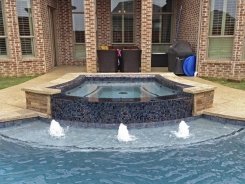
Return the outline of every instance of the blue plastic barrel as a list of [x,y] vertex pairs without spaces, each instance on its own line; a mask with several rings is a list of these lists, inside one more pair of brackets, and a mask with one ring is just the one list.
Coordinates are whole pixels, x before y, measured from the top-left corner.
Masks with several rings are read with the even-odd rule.
[[185,75],[188,76],[194,76],[196,69],[196,56],[192,55],[192,56],[187,57],[184,62],[183,65],[183,70]]

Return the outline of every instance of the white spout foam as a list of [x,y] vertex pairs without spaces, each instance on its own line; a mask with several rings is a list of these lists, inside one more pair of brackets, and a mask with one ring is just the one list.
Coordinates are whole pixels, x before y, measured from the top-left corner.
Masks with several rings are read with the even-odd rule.
[[127,126],[122,123],[121,123],[118,130],[118,134],[117,137],[118,141],[122,142],[126,142],[133,141],[137,138],[134,136],[129,134],[127,127]]
[[65,136],[64,129],[60,126],[59,122],[58,122],[54,120],[52,120],[50,126],[49,130],[49,134],[53,137],[54,137],[58,138],[63,137]]
[[185,139],[189,137],[190,135],[189,131],[189,127],[186,123],[185,121],[181,121],[179,125],[179,127],[178,132],[174,131],[174,133],[178,138],[182,138]]

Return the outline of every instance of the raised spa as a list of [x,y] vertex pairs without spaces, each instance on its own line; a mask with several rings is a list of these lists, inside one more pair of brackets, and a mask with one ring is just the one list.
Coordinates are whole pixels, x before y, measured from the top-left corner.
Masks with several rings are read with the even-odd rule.
[[58,120],[63,120],[76,121],[88,123],[126,123],[140,123],[161,121],[178,119],[192,116],[193,100],[193,96],[183,92],[183,89],[190,86],[188,86],[176,83],[157,75],[141,75],[117,77],[115,76],[81,76],[63,85],[54,86],[51,88],[61,89],[61,94],[56,94],[51,97],[51,101],[52,117]]
[[93,80],[89,79],[85,80],[82,84],[64,93],[69,96],[87,97],[91,100],[108,99],[112,99],[115,101],[120,101],[124,99],[129,100],[133,100],[140,99],[138,100],[151,99],[157,97],[168,96],[172,95],[177,94],[178,91],[165,86],[159,82],[154,78],[145,78],[139,79],[139,78],[127,80],[125,79],[109,78],[108,80],[104,80],[101,78],[94,78]]

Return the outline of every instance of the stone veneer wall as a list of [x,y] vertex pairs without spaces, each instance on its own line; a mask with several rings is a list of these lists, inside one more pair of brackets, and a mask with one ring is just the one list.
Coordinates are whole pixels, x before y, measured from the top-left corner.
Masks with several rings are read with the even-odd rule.
[[237,0],[237,15],[235,32],[234,39],[233,54],[231,59],[226,61],[220,60],[214,60],[208,59],[208,46],[209,24],[210,19],[209,15],[209,11],[210,5],[209,7],[210,0],[203,0],[202,5],[202,10],[201,15],[202,19],[201,24],[200,40],[199,45],[199,53],[198,68],[199,76],[215,77],[222,78],[238,80],[245,79],[245,61],[242,61],[242,57],[244,45],[245,35],[245,0]]
[[202,114],[202,111],[212,107],[213,105],[214,94],[214,90],[212,91],[208,91],[200,93],[194,95],[193,114],[193,115],[197,115]]
[[50,95],[34,93],[30,92],[26,92],[26,108],[32,110],[43,113],[50,115],[51,115],[51,97]]
[[177,0],[176,10],[176,24],[178,24],[179,15],[181,6],[182,6],[182,11],[181,16],[179,22],[179,28],[178,39],[180,40],[184,40],[190,43],[194,52],[196,53],[197,51],[198,38],[199,26],[199,20],[200,4],[201,0],[180,0],[182,1]]

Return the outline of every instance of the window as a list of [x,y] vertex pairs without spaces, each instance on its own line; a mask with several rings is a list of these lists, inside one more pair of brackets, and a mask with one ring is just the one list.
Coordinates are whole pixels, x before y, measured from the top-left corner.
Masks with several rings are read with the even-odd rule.
[[72,13],[73,29],[74,47],[74,59],[79,60],[85,59],[86,58],[85,45],[85,34],[84,15],[84,4],[83,0],[72,0]]
[[3,8],[3,4],[1,3],[4,3],[0,0],[0,56],[6,56],[7,54],[6,40],[7,38],[5,34],[6,34],[4,26]]
[[211,6],[210,15],[211,19],[210,23],[209,40],[209,45],[208,54],[209,58],[216,59],[228,59],[232,57],[233,44],[235,27],[236,15],[236,0],[211,0]]
[[112,39],[113,43],[134,43],[134,0],[111,0],[111,4],[112,22]]
[[173,10],[172,0],[153,0],[153,5],[152,28],[152,43],[153,43],[152,47],[152,51],[155,52],[166,52],[167,48],[168,48],[171,41],[172,24],[172,20]]
[[31,0],[18,0],[16,1],[18,20],[19,30],[21,45],[22,55],[25,56],[33,56],[34,54],[34,35],[33,28],[32,13],[32,9]]

